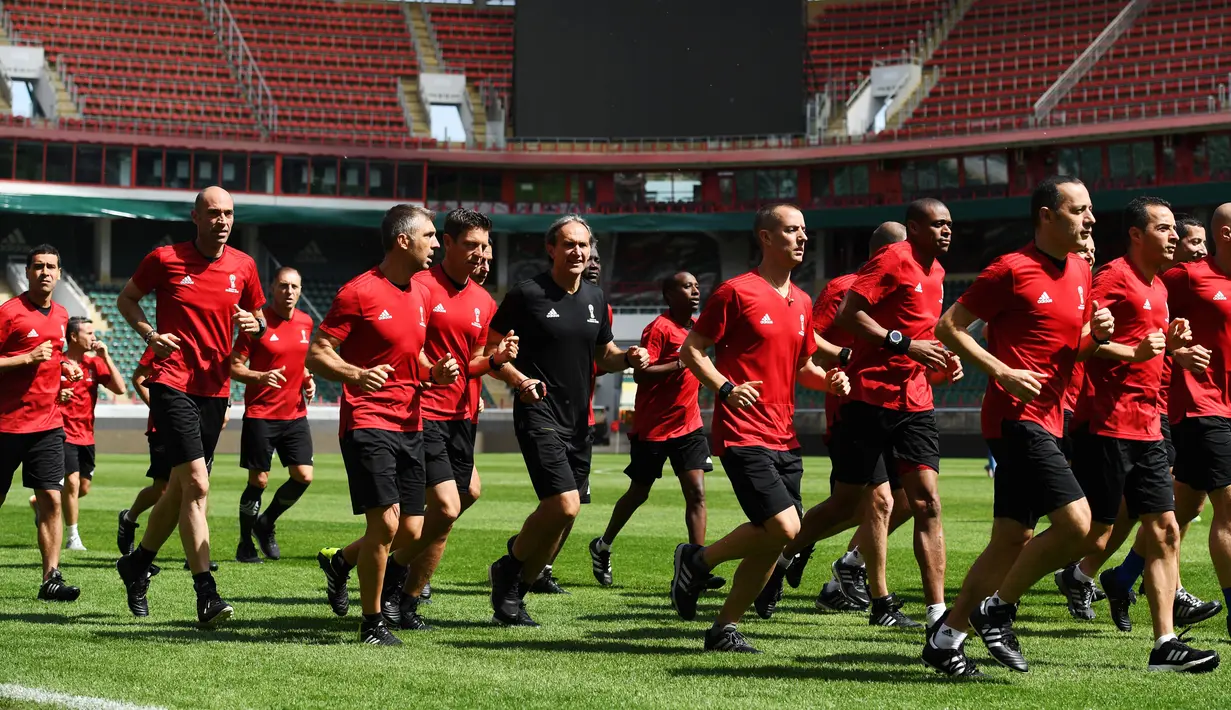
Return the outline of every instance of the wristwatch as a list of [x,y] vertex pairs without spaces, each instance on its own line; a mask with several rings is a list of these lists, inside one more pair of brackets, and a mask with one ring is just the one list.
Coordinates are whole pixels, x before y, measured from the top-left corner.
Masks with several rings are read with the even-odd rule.
[[844,367],[849,364],[852,353],[852,349],[848,347],[845,347],[840,350],[838,358],[840,366]]
[[905,336],[898,330],[892,330],[887,333],[884,344],[885,348],[897,354],[905,354],[910,345],[910,339]]

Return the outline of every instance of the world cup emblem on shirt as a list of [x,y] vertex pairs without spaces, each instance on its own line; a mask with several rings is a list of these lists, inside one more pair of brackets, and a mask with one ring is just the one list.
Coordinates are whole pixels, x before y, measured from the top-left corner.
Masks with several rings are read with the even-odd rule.
[[234,274],[230,274],[229,277],[230,287],[226,289],[227,292],[234,293],[238,293],[238,290],[236,288],[236,277]]
[[799,318],[800,320],[800,330],[797,334],[801,336],[805,335],[805,318],[803,314],[800,314]]
[[589,309],[589,318],[587,322],[592,323],[599,323],[595,317],[594,307],[591,303],[588,307]]
[[420,317],[420,321],[419,326],[426,327],[424,306],[423,308],[422,304],[419,308]]
[[480,309],[475,307],[474,312],[474,320],[471,325],[478,328],[481,328],[480,317]]
[[1084,311],[1084,288],[1080,284],[1077,288],[1077,292],[1079,297],[1079,302],[1078,309]]

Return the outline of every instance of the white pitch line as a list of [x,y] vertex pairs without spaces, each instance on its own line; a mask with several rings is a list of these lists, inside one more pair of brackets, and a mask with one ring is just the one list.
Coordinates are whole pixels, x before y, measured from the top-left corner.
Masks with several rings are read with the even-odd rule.
[[155,706],[144,706],[102,698],[72,695],[14,684],[0,684],[0,698],[53,705],[71,710],[165,710]]

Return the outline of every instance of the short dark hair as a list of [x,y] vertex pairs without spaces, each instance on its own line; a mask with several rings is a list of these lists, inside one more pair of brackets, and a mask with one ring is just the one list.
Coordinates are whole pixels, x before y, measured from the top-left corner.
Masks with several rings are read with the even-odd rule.
[[672,288],[677,277],[683,274],[692,275],[688,272],[683,270],[678,270],[667,276],[662,279],[660,284],[661,288],[661,292],[665,300],[668,289]]
[[780,220],[775,213],[779,208],[788,208],[800,211],[799,207],[791,203],[780,202],[776,203],[769,203],[761,206],[757,211],[754,218],[754,234],[758,234],[762,229],[769,229]]
[[1177,215],[1176,231],[1179,239],[1183,239],[1189,237],[1189,231],[1194,228],[1206,229],[1204,223],[1198,219],[1187,215],[1182,216]]
[[479,212],[465,208],[458,208],[449,212],[446,216],[442,233],[455,239],[471,230],[476,229],[490,232],[492,228],[492,222],[487,216]]
[[34,257],[40,255],[54,255],[57,260],[57,266],[60,266],[62,262],[61,254],[55,247],[47,243],[43,243],[36,246],[28,252],[26,263],[27,268],[31,267],[34,261]]
[[398,234],[409,233],[416,219],[423,218],[430,222],[434,220],[435,214],[430,210],[421,206],[410,204],[399,204],[389,209],[382,220],[381,227],[381,240],[384,251],[389,252],[394,248]]
[[282,266],[277,269],[273,275],[271,282],[275,284],[277,283],[284,273],[291,272],[302,277],[299,271],[295,268],[291,266]]
[[874,253],[884,246],[905,240],[906,236],[906,227],[900,223],[890,221],[881,224],[872,233],[869,244],[869,254]]
[[1040,211],[1045,207],[1053,211],[1058,210],[1060,203],[1060,197],[1059,186],[1066,184],[1072,184],[1083,185],[1082,181],[1075,176],[1063,175],[1055,175],[1046,178],[1035,187],[1031,196],[1031,217],[1032,225],[1036,227],[1040,224]]
[[1124,211],[1124,220],[1127,227],[1145,230],[1148,226],[1150,217],[1148,207],[1158,207],[1171,208],[1170,203],[1160,198],[1149,196],[1139,196],[1134,198],[1129,202]]
[[941,201],[937,199],[929,197],[924,197],[911,202],[907,207],[905,216],[906,222],[915,221],[921,222],[928,219],[928,212],[933,209],[938,208],[946,208],[946,205]]
[[595,245],[594,242],[593,230],[585,219],[578,214],[572,213],[561,216],[550,225],[545,234],[545,244],[554,246],[558,241],[558,237],[561,230],[569,224],[574,223],[580,224],[586,228],[591,238],[591,246]]
[[68,319],[66,330],[66,336],[72,336],[77,335],[82,324],[91,322],[90,318],[83,316],[73,316]]

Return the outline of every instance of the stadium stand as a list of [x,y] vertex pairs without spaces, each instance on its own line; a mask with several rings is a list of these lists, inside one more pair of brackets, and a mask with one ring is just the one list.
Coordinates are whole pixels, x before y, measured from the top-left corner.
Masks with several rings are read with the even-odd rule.
[[809,93],[822,92],[829,83],[837,100],[845,101],[856,87],[862,75],[867,75],[876,59],[897,58],[911,49],[919,34],[938,19],[940,11],[948,4],[942,0],[878,0],[871,2],[827,4],[818,16],[810,23],[807,34],[806,76]]
[[506,91],[511,90],[513,59],[513,13],[505,9],[476,9],[433,5],[428,8],[437,44],[445,61],[450,68],[462,70],[470,83],[488,82],[496,89]]

